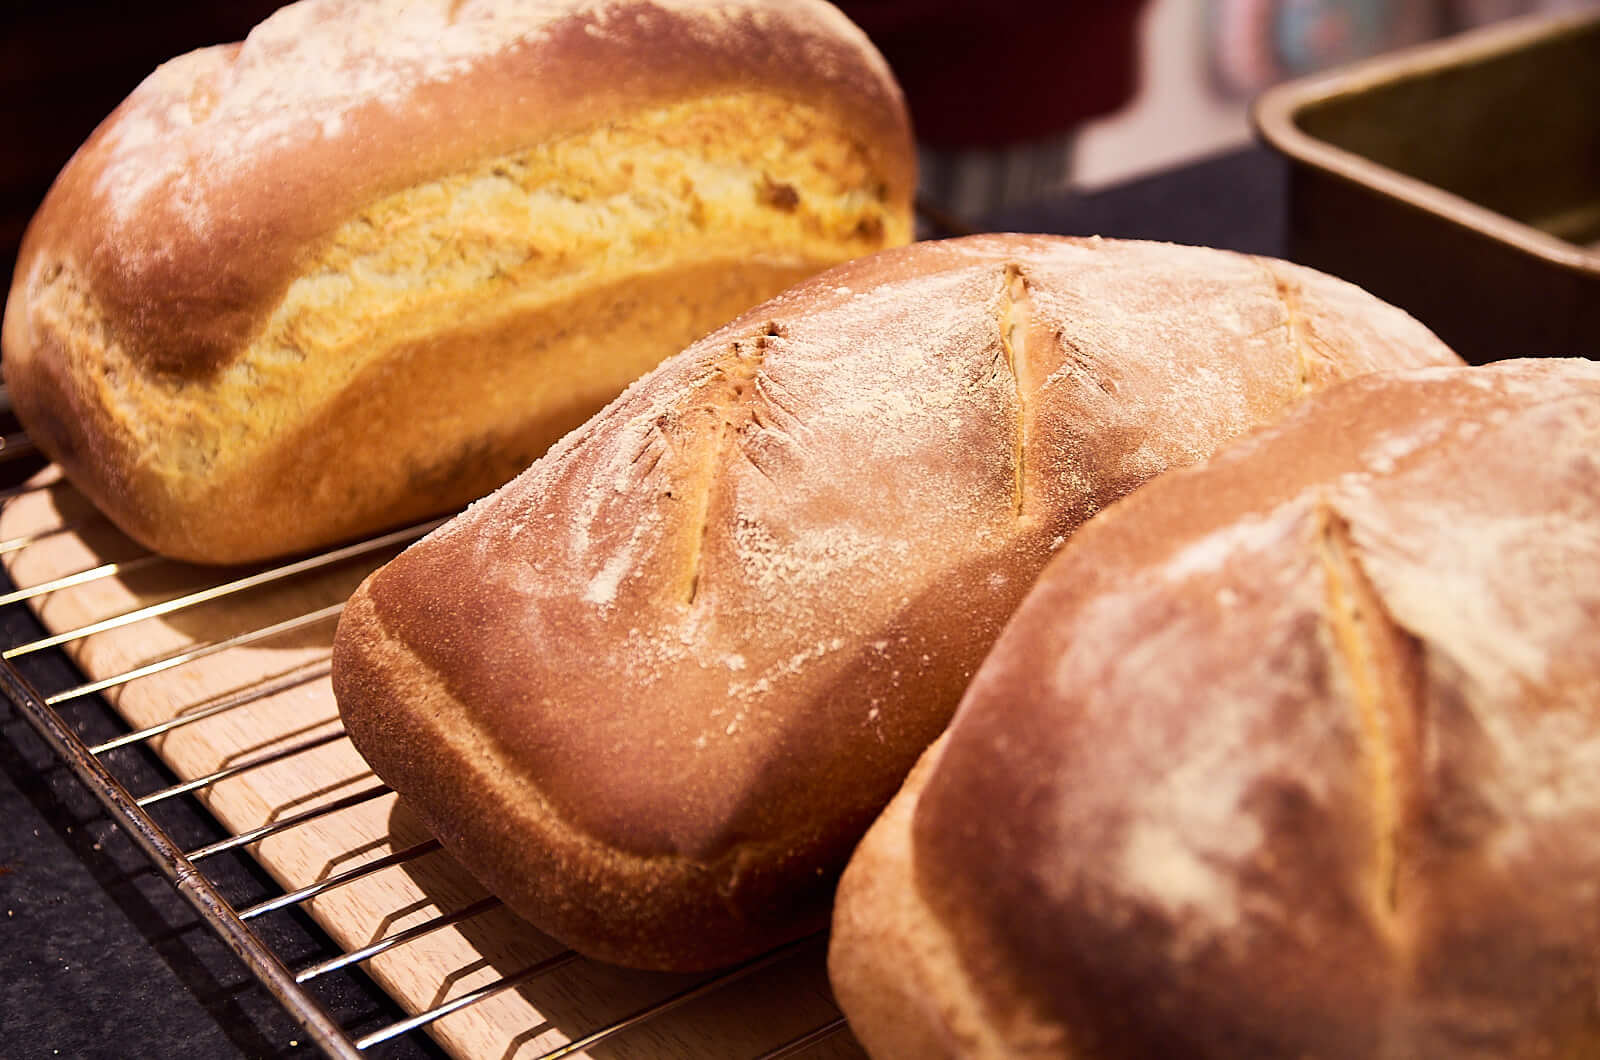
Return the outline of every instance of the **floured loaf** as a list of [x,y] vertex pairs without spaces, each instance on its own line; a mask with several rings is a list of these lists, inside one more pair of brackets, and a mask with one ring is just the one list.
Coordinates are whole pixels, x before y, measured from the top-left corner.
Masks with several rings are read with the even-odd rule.
[[666,362],[513,482],[375,573],[350,602],[335,640],[334,688],[353,742],[468,868],[532,921],[586,952],[627,964],[685,968],[722,964],[819,925],[848,852],[947,718],[999,628],[1057,546],[1087,517],[1169,466],[1191,463],[1330,381],[1376,368],[1456,361],[1412,318],[1337,280],[1281,262],[1171,245],[1024,236],[992,236],[910,246],[839,267],[757,308]]
[[1379,1058],[1494,1060],[1597,1056],[1600,1040],[1600,463],[1600,365],[1583,361],[1522,362],[1369,376],[1329,390],[1198,468],[1165,475],[1085,526],[1046,569],[978,672],[950,727],[858,849],[840,884],[829,967],[838,999],[873,1057],[1085,1060]]
[[8,302],[3,333],[5,381],[28,432],[125,531],[153,548],[186,559],[227,563],[304,549],[459,505],[506,480],[663,356],[808,273],[909,238],[914,159],[905,109],[888,69],[861,33],[823,0],[301,0],[267,19],[242,43],[192,52],[162,66],[103,124],[63,171],[27,232]]

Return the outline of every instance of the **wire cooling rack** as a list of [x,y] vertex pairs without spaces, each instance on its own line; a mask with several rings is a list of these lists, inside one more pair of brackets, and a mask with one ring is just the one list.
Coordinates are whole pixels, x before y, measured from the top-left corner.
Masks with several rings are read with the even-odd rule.
[[[0,494],[0,560],[17,588],[0,594],[0,611],[27,608],[43,628],[0,644],[0,686],[21,713],[180,893],[329,1057],[381,1056],[426,1029],[448,1055],[555,1058],[573,1056],[857,1057],[861,1054],[827,992],[820,939],[807,939],[721,973],[691,977],[632,973],[587,961],[510,915],[409,819],[392,791],[366,770],[338,725],[327,684],[333,623],[359,579],[438,523],[423,524],[296,561],[246,570],[197,569],[143,552],[110,527],[53,468]],[[319,997],[319,983],[351,974],[369,976],[397,1001],[396,1016],[375,1027],[341,1027]],[[275,915],[306,915],[329,936],[327,955],[298,963],[275,949],[259,926]],[[185,848],[158,819],[177,804],[197,805],[219,822],[219,837]],[[124,720],[115,734],[90,742],[62,714],[92,701]],[[132,771],[118,767],[128,754],[153,755],[169,774],[152,790],[130,790]],[[263,870],[245,874],[220,868],[246,856]],[[25,437],[0,441],[0,454],[27,452]]]

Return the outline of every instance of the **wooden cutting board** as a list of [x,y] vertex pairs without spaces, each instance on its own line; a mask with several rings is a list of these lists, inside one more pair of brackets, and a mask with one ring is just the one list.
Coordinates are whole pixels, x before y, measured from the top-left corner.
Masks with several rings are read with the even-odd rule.
[[[150,740],[153,749],[181,779],[191,779],[327,736],[327,742],[218,781],[196,795],[229,832],[237,834],[381,786],[341,731],[326,671],[336,618],[331,616],[254,642],[239,644],[113,686],[104,696],[135,730],[235,698],[246,702]],[[629,1058],[756,1057],[836,1018],[818,942],[800,946],[796,954],[665,1014],[657,1015],[572,1055]],[[455,1057],[497,1060],[542,1056],[697,984],[707,978],[632,972],[580,959],[439,1019],[429,1031]],[[74,639],[63,647],[90,680],[99,680],[341,604],[364,576],[396,551],[391,549]],[[564,951],[563,947],[499,906],[456,925],[433,930],[363,964],[369,974],[409,1012],[425,1011]],[[11,579],[22,588],[145,554],[107,522],[52,467],[0,510],[0,548]],[[324,892],[303,906],[347,952],[469,905],[485,894],[446,852],[437,851]],[[388,793],[289,828],[248,847],[252,854],[286,891],[312,884],[429,839],[395,795]],[[34,602],[35,613],[52,634],[70,631],[247,576],[252,570],[201,568],[157,558],[139,561],[135,569],[49,592]],[[837,1033],[804,1051],[805,1058],[858,1058],[864,1055],[848,1033]]]

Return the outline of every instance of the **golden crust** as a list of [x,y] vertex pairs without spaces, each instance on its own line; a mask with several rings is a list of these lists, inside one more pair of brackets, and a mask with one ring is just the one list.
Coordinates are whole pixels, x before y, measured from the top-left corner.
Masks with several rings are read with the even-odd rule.
[[[358,747],[384,777],[394,772],[395,747],[379,732],[430,731],[442,723],[398,686],[371,693],[386,662],[359,649],[376,620],[452,692],[450,724],[471,730],[523,779],[528,798],[617,855],[698,865],[710,884],[696,913],[663,890],[638,891],[597,863],[521,865],[510,838],[456,837],[456,855],[503,897],[610,877],[586,910],[525,907],[540,926],[578,947],[626,963],[691,968],[732,961],[816,924],[850,848],[948,718],[967,680],[1052,549],[1089,515],[1166,467],[1188,463],[1285,408],[1310,386],[1278,281],[1301,293],[1302,314],[1360,339],[1330,355],[1331,375],[1456,359],[1413,320],[1330,279],[1282,264],[1190,247],[997,235],[915,245],[840,266],[759,307],[666,362],[510,484],[398,558],[365,584],[371,607],[342,622],[334,686]],[[442,820],[458,801],[485,799],[483,774],[439,767],[426,793],[391,779],[409,801],[439,800],[423,814]]]
[[[1003,1034],[993,1023],[995,1013],[980,1002],[987,995],[1008,993],[1010,970],[990,965],[973,968],[965,964],[954,940],[924,900],[917,882],[911,824],[918,797],[947,737],[942,735],[918,762],[856,850],[840,880],[831,923],[829,979],[836,996],[845,1005],[853,1031],[871,1056],[961,1060],[1022,1060],[1048,1049],[1059,1056],[1066,1047],[1060,1027],[1017,1011]],[[978,976],[999,978],[980,990],[972,981]]]
[[[672,965],[676,959],[650,921],[607,922],[603,911],[613,904],[647,900],[659,914],[718,950],[745,945],[752,928],[741,918],[717,914],[726,898],[717,888],[730,867],[662,854],[636,856],[587,834],[541,798],[535,777],[465,720],[470,717],[447,683],[388,631],[365,585],[349,601],[350,631],[336,644],[335,665],[341,674],[341,696],[354,701],[406,701],[416,714],[401,721],[378,713],[352,712],[346,716],[348,731],[358,746],[384,746],[384,779],[407,794],[407,807],[452,850],[469,851],[475,868],[500,884],[498,896],[536,923],[555,923],[596,942],[589,955],[625,963]],[[777,941],[792,926],[786,923],[771,936]],[[473,777],[473,787],[461,788],[460,777]],[[821,928],[823,919],[815,913],[811,928]]]
[[[445,510],[500,482],[537,448],[495,449],[505,437],[553,439],[537,421],[577,422],[661,357],[807,272],[909,238],[914,159],[903,105],[885,67],[857,30],[821,0],[661,0],[602,6],[571,1],[408,5],[405,15],[348,0],[306,0],[268,19],[245,43],[188,54],[159,69],[106,121],[63,172],[28,230],[6,310],[5,377],[24,423],[92,498],[145,544],[187,559],[229,563],[311,546],[406,519],[406,509]],[[292,454],[290,438],[326,421],[371,439],[389,412],[369,409],[361,388],[383,371],[446,372],[484,332],[538,326],[522,353],[507,343],[475,395],[539,391],[553,404],[527,410],[524,421],[474,422],[472,404],[429,414],[457,421],[444,435],[415,438],[400,467],[427,462],[426,450],[493,454],[496,477],[456,465],[433,477],[450,485],[396,507],[378,499],[408,489],[404,479],[368,484],[334,464],[300,464],[296,479],[367,505],[350,512],[275,493],[232,518],[214,513],[215,497],[261,492],[262,466]],[[610,319],[617,327],[600,380],[580,374],[591,362],[568,336]],[[431,387],[405,404],[427,406]]]
[[[860,845],[840,892],[831,964],[841,1005],[877,1058],[924,1055],[920,1043],[977,1024],[1003,1054],[1059,1058],[1426,1056],[1440,1060],[1592,1056],[1600,1042],[1600,934],[1592,883],[1600,875],[1596,632],[1600,579],[1600,365],[1548,360],[1370,376],[1328,391],[1197,468],[1164,476],[1086,526],[1044,572],[973,681],[934,761]],[[894,966],[883,956],[937,947],[940,960]],[[922,989],[926,1003],[889,1013],[883,999]],[[894,885],[916,892],[903,912]]]

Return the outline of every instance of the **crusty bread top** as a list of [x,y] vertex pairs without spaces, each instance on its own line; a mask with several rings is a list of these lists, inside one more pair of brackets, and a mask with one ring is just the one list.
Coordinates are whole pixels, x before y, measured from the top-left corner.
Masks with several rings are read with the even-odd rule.
[[[943,707],[902,705],[910,690],[953,703],[967,672],[1062,534],[1163,467],[1195,461],[1324,380],[1387,366],[1450,362],[1454,357],[1414,320],[1343,283],[1295,266],[1195,247],[994,235],[898,249],[840,266],[760,307],[666,362],[509,485],[399,557],[366,584],[381,622],[447,684],[463,706],[458,723],[477,732],[573,826],[640,855],[720,856],[749,836],[803,833],[832,807],[885,800],[893,790],[863,791],[861,775],[891,786],[903,770],[862,764],[863,755],[906,764],[938,732]],[[406,723],[404,703],[343,704]]]
[[854,126],[898,199],[908,195],[913,177],[905,112],[890,72],[862,33],[824,0],[431,0],[405,4],[352,0],[301,0],[266,20],[241,43],[192,52],[158,68],[99,129],[63,171],[25,237],[13,290],[32,289],[31,271],[71,260],[132,358],[158,371],[205,376],[236,355],[322,240],[366,203],[409,185],[648,106],[719,93],[758,91],[821,106]]
[[913,822],[917,889],[961,942],[962,960],[998,1027],[1041,1010],[1065,1025],[1069,1047],[1040,1054],[1107,1057],[1367,1056],[1514,1057],[1594,1055],[1600,861],[1600,382],[1600,364],[1557,360],[1375,376],[1341,385],[1197,469],[1166,475],[1084,528],[1045,571],[973,681],[920,795]]

